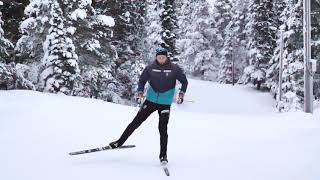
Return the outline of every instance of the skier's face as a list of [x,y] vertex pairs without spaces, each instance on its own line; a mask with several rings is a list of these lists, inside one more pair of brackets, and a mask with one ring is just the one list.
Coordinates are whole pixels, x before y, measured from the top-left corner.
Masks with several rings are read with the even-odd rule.
[[168,59],[166,55],[160,55],[156,56],[156,58],[159,64],[164,64],[167,60]]

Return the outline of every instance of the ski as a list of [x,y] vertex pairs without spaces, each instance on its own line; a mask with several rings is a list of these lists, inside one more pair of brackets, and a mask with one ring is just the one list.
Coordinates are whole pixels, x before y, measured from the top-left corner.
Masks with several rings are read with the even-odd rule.
[[167,162],[163,161],[165,162],[161,162],[161,164],[162,168],[166,175],[166,176],[170,176],[170,174],[169,170],[167,166]]
[[[96,148],[86,150],[78,151],[77,151],[69,153],[69,155],[78,155],[83,154],[96,152],[108,150],[115,150],[113,149],[109,146],[104,146],[106,147]],[[120,149],[133,148],[136,146],[134,145],[124,145],[122,146],[121,146],[117,148],[114,149]]]

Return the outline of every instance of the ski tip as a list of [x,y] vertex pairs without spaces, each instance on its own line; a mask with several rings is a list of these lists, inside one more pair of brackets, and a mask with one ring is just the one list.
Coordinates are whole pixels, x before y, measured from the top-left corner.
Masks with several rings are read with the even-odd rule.
[[168,169],[166,167],[164,170],[166,176],[170,176],[170,173]]
[[82,151],[78,151],[80,152],[73,152],[67,153],[72,156],[74,155],[78,155],[86,153]]
[[122,146],[118,147],[120,148],[135,148],[137,146],[135,145],[124,145]]
[[159,163],[161,164],[163,171],[164,169],[164,173],[167,175],[165,176],[170,176],[170,174],[169,170],[167,166],[168,162],[167,161],[163,161]]

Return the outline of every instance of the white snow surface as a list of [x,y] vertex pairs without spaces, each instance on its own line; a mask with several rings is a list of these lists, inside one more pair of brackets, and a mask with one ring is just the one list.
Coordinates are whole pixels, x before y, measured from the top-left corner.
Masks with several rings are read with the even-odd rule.
[[[169,178],[179,180],[213,180],[318,180],[320,176],[320,156],[319,105],[316,106],[316,111],[314,115],[301,112],[280,114],[274,111],[274,102],[268,93],[258,92],[248,87],[216,84],[197,80],[190,80],[185,104],[181,105],[173,104],[169,125],[168,166],[171,174]],[[127,150],[116,150],[69,157],[68,152],[103,146],[118,138],[137,112],[137,107],[131,107],[109,103],[103,101],[83,98],[41,93],[33,91],[13,90],[15,91],[0,91],[0,146],[0,180],[58,180],[119,179],[168,179],[160,167],[158,156],[159,151],[158,114],[154,113],[129,139],[125,144],[134,144],[138,147]]]

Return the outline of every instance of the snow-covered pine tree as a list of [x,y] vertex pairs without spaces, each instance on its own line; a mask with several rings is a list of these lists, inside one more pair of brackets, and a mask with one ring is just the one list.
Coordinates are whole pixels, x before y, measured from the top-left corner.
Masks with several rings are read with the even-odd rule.
[[96,65],[103,62],[109,62],[113,60],[115,55],[115,51],[112,48],[109,43],[113,32],[111,28],[115,25],[114,20],[112,17],[96,13],[96,12],[92,6],[92,1],[90,0],[68,1],[70,0],[59,0],[62,8],[63,14],[66,20],[66,28],[71,36],[74,43],[76,47],[76,52],[79,57],[79,65]]
[[275,34],[277,39],[278,37],[279,39],[279,35],[278,33],[280,29],[279,30],[280,26],[285,22],[281,21],[283,20],[282,17],[284,9],[285,9],[287,0],[276,0],[278,1],[273,1],[273,13],[274,11],[273,19],[272,19],[277,29]]
[[168,54],[172,61],[177,61],[178,54],[179,54],[176,47],[176,38],[177,40],[176,32],[178,27],[177,26],[177,18],[175,1],[173,0],[162,0],[160,1],[161,5],[161,16],[160,14],[161,19],[162,33],[161,31],[162,41],[162,46],[163,46],[168,49],[169,53]]
[[[15,67],[9,66],[11,65],[6,65],[9,61],[9,56],[8,49],[13,47],[13,45],[9,40],[4,37],[4,31],[2,27],[3,25],[2,16],[2,12],[0,12],[0,89],[14,89],[14,76],[12,70]],[[2,0],[1,2],[0,0],[0,6],[4,5],[3,4]]]
[[241,77],[245,68],[247,65],[247,56],[248,52],[247,45],[247,39],[245,29],[246,24],[248,21],[248,8],[249,0],[237,1],[239,0],[235,0],[233,1],[232,2],[233,6],[232,15],[232,22],[234,22],[233,33],[233,53],[235,68],[235,80],[238,81]]
[[144,36],[145,38],[143,40],[144,44],[143,48],[144,50],[142,54],[143,59],[148,62],[153,61],[155,58],[155,48],[156,48],[161,44],[162,40],[161,33],[162,29],[160,17],[161,12],[160,11],[161,6],[158,2],[158,0],[146,0],[146,11],[144,27]]
[[2,10],[2,18],[4,22],[6,22],[3,26],[4,31],[5,33],[5,37],[9,39],[14,45],[20,37],[21,35],[19,31],[19,25],[24,15],[24,11],[25,7],[29,4],[29,0],[7,0],[2,2],[4,3]]
[[311,31],[312,39],[312,58],[318,60],[320,60],[320,1],[318,0],[311,0],[311,9],[312,13],[311,14],[312,32]]
[[312,29],[311,33],[312,37],[312,58],[315,59],[320,59],[320,1],[315,0],[311,0],[311,17]]
[[118,53],[120,61],[116,61],[119,63],[116,69],[116,76],[119,82],[123,84],[123,92],[125,92],[123,95],[124,98],[129,99],[133,97],[136,91],[139,77],[143,69],[144,59],[143,59],[145,51],[144,50],[144,40],[147,27],[142,26],[145,24],[146,6],[146,0],[134,1],[130,0],[127,2],[123,0],[123,12],[120,16],[119,23],[121,27],[122,24],[122,30],[124,34],[117,32],[116,40],[120,40],[118,45],[120,53]]
[[227,26],[230,22],[232,18],[231,9],[232,11],[232,4],[230,0],[219,0],[214,4],[212,16],[214,16],[212,18],[214,19],[213,24],[212,24],[215,30],[216,36],[216,48],[218,52],[222,49],[224,41],[225,36],[226,34],[225,30]]
[[116,24],[114,28],[114,35],[112,38],[112,44],[116,46],[119,60],[123,62],[134,59],[138,56],[141,51],[139,48],[138,44],[141,39],[141,33],[143,29],[145,10],[145,1],[139,1],[133,2],[130,0],[120,1],[115,0],[111,1],[105,2],[105,13],[115,18]]
[[113,28],[115,25],[115,20],[108,13],[103,11],[103,4],[96,3],[97,11],[93,8],[91,0],[72,1],[66,0],[60,0],[66,21],[68,31],[72,38],[76,48],[76,52],[79,57],[79,66],[81,71],[82,83],[82,90],[76,94],[81,96],[102,99],[108,101],[119,103],[123,103],[121,99],[126,91],[121,87],[125,86],[117,79],[116,68],[116,59],[117,55],[116,48],[111,44],[113,35]]
[[22,37],[18,41],[15,48],[16,54],[16,62],[21,63],[30,67],[30,69],[27,73],[27,78],[35,84],[39,83],[39,74],[44,69],[41,69],[42,65],[42,61],[44,54],[43,48],[43,44],[46,39],[47,34],[50,26],[49,22],[50,14],[50,7],[52,3],[50,0],[30,0],[30,4],[25,8],[25,14],[26,18],[20,25],[20,32],[22,33]]
[[216,58],[216,53],[213,42],[215,38],[214,30],[211,25],[213,24],[213,20],[211,16],[209,4],[206,0],[202,0],[196,1],[188,0],[186,1],[178,1],[179,10],[177,11],[178,17],[178,25],[179,29],[178,32],[177,47],[180,53],[179,58],[179,63],[185,69],[187,73],[192,74],[195,76],[201,77],[202,79],[215,81],[217,78],[218,65],[218,61]]
[[[11,48],[13,48],[13,45],[8,39],[4,37],[5,31],[4,33],[3,27],[4,23],[2,19],[2,12],[0,12],[0,62],[3,63],[9,63],[9,59],[10,55],[8,51]],[[3,2],[1,1],[0,1],[0,6],[2,11]]]
[[[312,39],[312,52],[311,50],[312,55],[312,59],[314,59],[318,61],[318,65],[319,63],[320,57],[320,1],[318,0],[311,0],[311,8],[312,14],[311,12],[312,33],[311,31]],[[318,66],[317,73],[315,77],[314,78],[314,94],[316,98],[316,99],[320,99],[320,90],[319,92],[320,84],[319,65]]]
[[249,58],[249,66],[245,69],[243,77],[243,83],[251,83],[257,85],[257,89],[260,89],[261,85],[266,82],[266,71],[268,67],[268,63],[270,60],[273,54],[275,42],[274,36],[275,28],[273,24],[273,18],[274,14],[273,9],[273,4],[272,0],[251,0],[249,8],[250,15],[249,18],[249,22],[246,27],[247,31],[248,42]]
[[[35,88],[33,84],[29,81],[24,78],[24,73],[28,67],[21,65],[16,65],[13,61],[12,57],[10,57],[10,53],[7,51],[11,50],[12,51],[14,47],[14,45],[7,39],[4,36],[5,33],[2,27],[4,23],[2,20],[2,12],[0,12],[0,89],[27,89],[34,90]],[[0,1],[0,7],[2,7],[3,3],[4,2]],[[24,68],[25,70],[22,69]]]
[[49,22],[51,26],[45,42],[44,41],[43,49],[45,53],[43,59],[43,63],[44,69],[41,73],[40,77],[40,89],[46,92],[61,93],[68,95],[72,95],[77,89],[79,85],[78,84],[79,76],[78,57],[75,52],[75,48],[71,39],[66,36],[66,32],[64,28],[64,21],[61,8],[57,0],[53,0],[50,6],[50,16]]
[[142,58],[146,52],[144,50],[144,40],[145,30],[144,26],[145,6],[145,0],[141,1],[136,1],[128,0],[122,1],[112,0],[110,1],[101,1],[96,3],[96,7],[97,11],[102,12],[106,15],[112,16],[115,20],[115,25],[113,28],[113,35],[110,42],[115,48],[117,52],[116,58],[114,62],[116,64],[112,68],[115,75],[115,79],[119,82],[116,89],[120,93],[122,98],[129,99],[133,96],[136,88],[137,80],[141,70],[143,62]]
[[221,51],[220,52],[221,59],[220,64],[219,74],[218,81],[221,83],[230,84],[234,81],[232,77],[233,69],[232,58],[234,58],[233,55],[234,44],[233,33],[233,22],[231,21],[226,27],[226,31],[224,39],[223,47]]
[[[277,102],[277,107],[279,111],[294,111],[301,108],[301,104],[303,101],[304,92],[303,89],[303,67],[303,19],[302,21],[303,14],[303,1],[299,0],[295,2],[289,0],[286,1],[286,5],[281,18],[281,21],[284,22],[282,29],[284,29],[284,63],[282,75],[282,91],[283,93],[282,100]],[[272,90],[278,90],[278,84],[274,83]],[[273,79],[274,78],[278,78],[275,72]],[[276,58],[278,58],[279,54],[275,54]],[[274,79],[274,82],[278,82],[276,79]]]
[[206,57],[210,54],[204,54],[204,60],[200,61],[196,61],[195,68],[200,71],[202,75],[204,80],[218,81],[221,55],[222,49],[225,42],[226,34],[226,29],[231,20],[231,16],[232,4],[229,0],[222,0],[216,2],[213,6],[208,19],[211,27],[207,31],[210,29],[210,34],[207,34],[206,37],[210,38],[210,45],[211,53],[212,57]]
[[279,70],[280,64],[279,66],[280,59],[280,55],[281,33],[280,28],[282,27],[283,29],[286,19],[284,11],[284,10],[286,6],[286,1],[288,0],[280,0],[274,2],[274,12],[276,12],[274,18],[275,26],[277,27],[276,38],[276,46],[274,52],[274,53],[268,65],[268,69],[266,73],[266,80],[267,78],[266,84],[275,99],[279,90],[278,88],[279,78]]
[[[246,21],[245,16],[247,12],[247,8],[248,2],[246,1],[232,1],[231,14],[231,20],[225,28],[224,32],[225,36],[222,48],[220,52],[220,60],[221,58],[220,64],[218,81],[221,83],[225,83],[229,84],[233,82],[232,74],[234,70],[234,82],[239,81],[240,73],[243,71],[246,60],[246,56],[247,52],[246,47],[246,38],[244,30],[245,30],[245,23]],[[232,66],[232,61],[234,61],[234,66]]]

